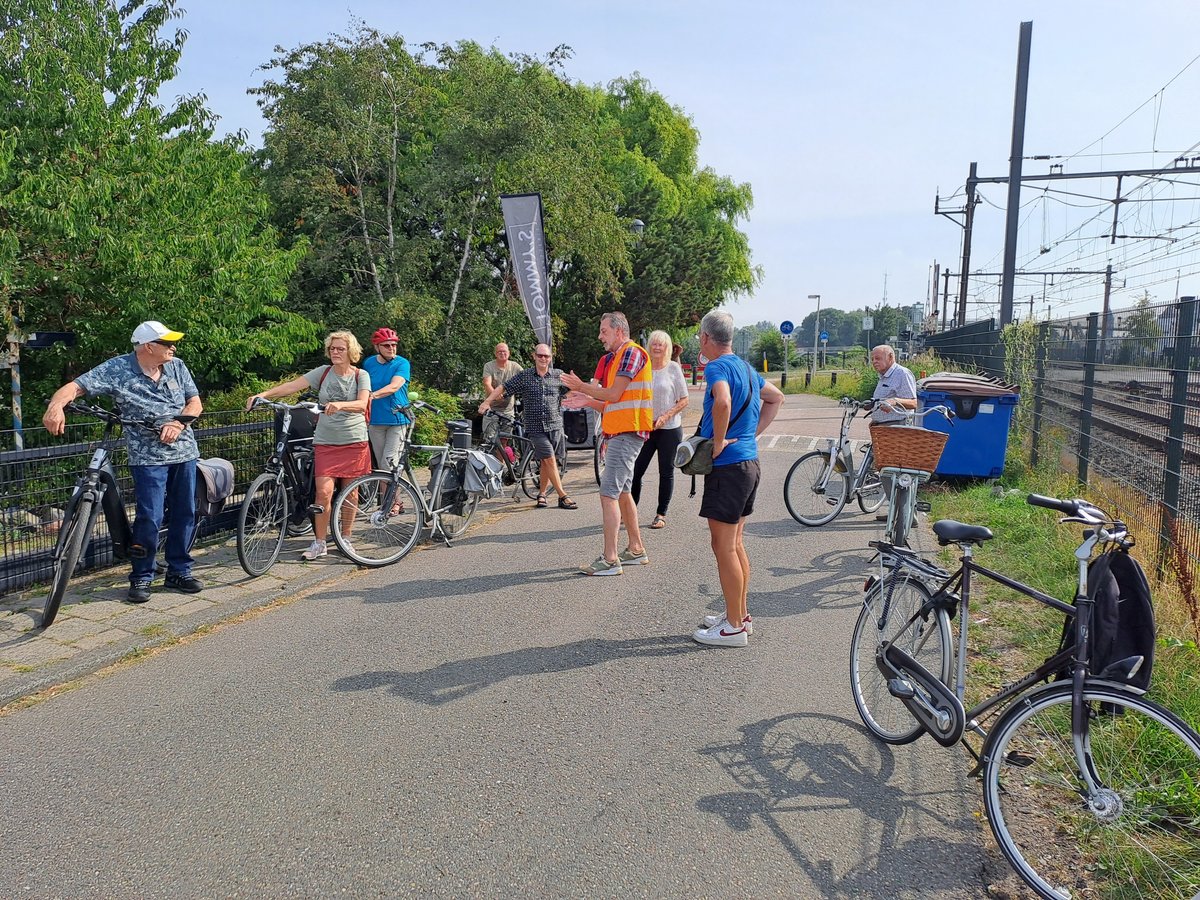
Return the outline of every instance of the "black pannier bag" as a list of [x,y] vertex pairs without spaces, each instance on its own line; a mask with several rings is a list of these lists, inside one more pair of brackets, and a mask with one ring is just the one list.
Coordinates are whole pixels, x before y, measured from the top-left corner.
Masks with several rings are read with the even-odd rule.
[[568,444],[586,444],[590,437],[587,411],[582,410],[564,410],[562,414],[564,436]]
[[[289,442],[293,445],[306,442],[311,443],[318,419],[318,413],[305,409],[291,410],[291,425],[289,433]],[[282,432],[284,411],[276,410],[274,416],[274,436],[277,443]]]
[[429,487],[431,495],[440,480],[441,486],[440,505],[450,507],[450,513],[457,515],[463,515],[468,496],[464,486],[464,468],[467,462],[463,459],[456,462],[452,461],[447,465],[443,466],[440,460],[432,466]]
[[[1088,569],[1088,593],[1094,604],[1091,640],[1091,658],[1090,669],[1093,675],[1125,683],[1137,690],[1149,690],[1154,657],[1156,633],[1150,588],[1144,572],[1136,560],[1125,550],[1113,550],[1102,554],[1090,562]],[[1105,673],[1106,668],[1115,663],[1137,657],[1142,658],[1139,666],[1129,675],[1123,675],[1124,667],[1120,667],[1114,672]],[[1075,618],[1065,622],[1060,650],[1073,645]],[[1057,674],[1056,679],[1068,679],[1072,676],[1068,669]]]

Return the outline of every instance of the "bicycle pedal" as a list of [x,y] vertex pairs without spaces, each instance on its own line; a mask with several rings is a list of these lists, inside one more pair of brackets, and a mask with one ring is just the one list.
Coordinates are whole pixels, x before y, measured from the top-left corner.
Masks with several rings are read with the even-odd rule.
[[917,500],[915,507],[916,511],[919,512],[927,513],[931,511],[931,504],[929,501]]
[[915,698],[916,693],[914,687],[902,678],[896,677],[888,680],[888,691],[892,696],[902,700]]
[[838,500],[835,498],[826,498],[826,504],[832,507],[838,505]]
[[317,515],[323,514],[325,510],[323,506],[316,504],[311,504],[307,509],[308,514]]

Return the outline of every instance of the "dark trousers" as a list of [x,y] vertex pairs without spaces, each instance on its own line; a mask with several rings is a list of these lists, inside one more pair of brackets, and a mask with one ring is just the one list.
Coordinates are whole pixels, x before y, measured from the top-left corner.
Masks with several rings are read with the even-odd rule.
[[669,429],[658,429],[651,432],[635,462],[631,494],[635,504],[639,501],[641,490],[641,480],[647,469],[654,454],[658,453],[659,486],[657,514],[665,517],[673,493],[674,473],[674,457],[682,438],[682,426]]

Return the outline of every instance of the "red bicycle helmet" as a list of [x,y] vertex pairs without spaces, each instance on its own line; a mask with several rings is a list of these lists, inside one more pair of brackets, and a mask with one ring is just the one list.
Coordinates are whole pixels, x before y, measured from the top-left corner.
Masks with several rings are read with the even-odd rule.
[[382,343],[394,342],[398,342],[398,336],[395,331],[386,327],[384,327],[377,330],[372,336],[371,341],[374,346]]

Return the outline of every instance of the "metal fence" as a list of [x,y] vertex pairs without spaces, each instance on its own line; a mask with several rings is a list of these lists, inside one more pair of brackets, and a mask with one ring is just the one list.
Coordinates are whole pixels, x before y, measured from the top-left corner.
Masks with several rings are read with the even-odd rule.
[[[64,509],[78,479],[87,466],[93,446],[102,434],[102,427],[92,422],[69,423],[65,437],[55,438],[40,428],[23,430],[24,450],[0,450],[0,595],[50,579],[51,559]],[[262,469],[273,448],[274,433],[271,420],[260,413],[228,412],[206,412],[197,433],[203,457],[222,457],[233,463],[236,474],[235,488],[221,516],[203,523],[198,541],[228,533],[236,527],[236,511],[247,485]],[[95,534],[83,563],[89,569],[113,564],[112,548],[104,516],[99,517]],[[114,455],[122,496],[132,517],[133,491],[123,446]],[[0,431],[0,447],[11,448],[14,444],[12,431]]]
[[992,321],[938,335],[926,342],[941,358],[1022,384],[1022,421],[1009,452],[1023,454],[1031,465],[1057,467],[1086,486],[1089,498],[1128,523],[1141,540],[1157,542],[1154,561],[1161,573],[1169,567],[1190,583],[1200,561],[1200,353],[1195,297],[1167,304],[1148,305],[1040,323],[1032,340],[1003,340]]

